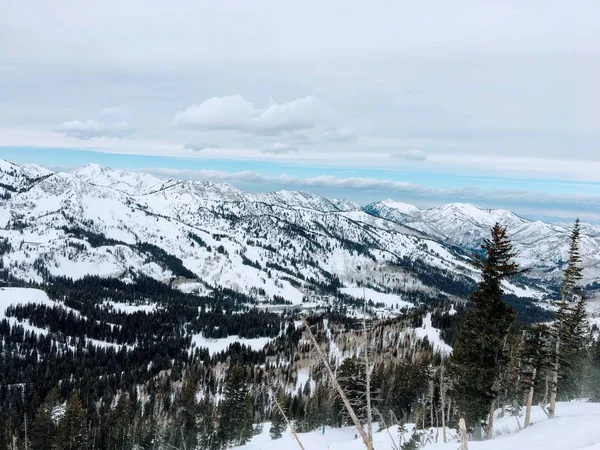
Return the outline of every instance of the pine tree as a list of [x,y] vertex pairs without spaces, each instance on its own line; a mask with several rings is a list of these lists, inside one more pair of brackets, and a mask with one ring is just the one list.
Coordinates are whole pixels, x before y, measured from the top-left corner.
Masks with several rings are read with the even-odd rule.
[[176,402],[177,413],[176,424],[177,431],[176,442],[180,443],[180,446],[187,449],[191,449],[195,447],[196,443],[198,412],[198,403],[196,398],[197,390],[196,377],[192,374],[185,379],[183,385]]
[[590,400],[594,402],[600,402],[600,382],[597,380],[600,380],[600,337],[593,345],[590,352],[590,374],[589,372],[590,391],[591,393]]
[[[588,342],[589,337],[585,299],[580,283],[583,277],[579,245],[581,235],[579,218],[577,218],[570,236],[569,259],[563,274],[563,278],[560,291],[562,300],[556,315],[553,330],[555,344],[554,349],[554,364],[552,376],[549,415],[551,419],[555,416],[556,402],[559,390],[564,394],[564,398],[571,398],[578,395],[581,388],[581,361],[582,353]],[[576,301],[575,306],[569,305],[571,301]]]
[[37,408],[32,426],[30,434],[31,448],[32,450],[53,449],[55,446],[55,440],[57,431],[57,427],[53,415],[53,410],[58,402],[58,389],[52,389],[42,404]]
[[[281,438],[283,433],[287,427],[285,419],[283,415],[279,410],[279,409],[276,405],[273,409],[271,421],[271,427],[269,431],[270,436],[273,440]],[[279,405],[283,404],[283,397],[279,394],[274,394],[279,396],[277,400]]]
[[64,416],[59,424],[57,442],[57,446],[59,450],[85,450],[87,447],[87,438],[86,415],[78,393],[75,390],[72,394],[67,403]]
[[579,284],[583,277],[581,265],[581,258],[579,249],[579,245],[581,236],[580,223],[579,219],[576,219],[570,236],[569,257],[566,268],[563,273],[563,278],[560,290],[562,301],[571,301],[578,298],[581,291],[581,287]]
[[246,383],[245,371],[243,367],[235,365],[229,368],[225,382],[225,389],[224,398],[220,406],[220,411],[219,434],[221,441],[225,446],[230,445],[240,446],[249,441],[253,433],[252,401],[249,393],[249,389]]
[[507,235],[506,228],[496,224],[491,231],[491,238],[483,241],[482,248],[485,252],[485,256],[477,256],[475,264],[481,270],[482,278],[477,289],[470,297],[472,308],[465,316],[460,326],[450,363],[450,371],[455,381],[452,396],[459,412],[470,427],[478,427],[482,420],[486,418],[500,392],[500,376],[506,365],[508,358],[504,348],[505,340],[515,316],[515,311],[503,302],[503,290],[501,284],[504,279],[523,272],[513,260],[515,254]]

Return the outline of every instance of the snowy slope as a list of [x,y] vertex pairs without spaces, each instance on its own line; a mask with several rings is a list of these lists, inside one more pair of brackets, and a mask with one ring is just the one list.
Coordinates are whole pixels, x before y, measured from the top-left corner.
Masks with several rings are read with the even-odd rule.
[[[557,403],[557,417],[549,421],[540,407],[535,407],[532,411],[532,424],[528,429],[518,431],[524,419],[508,415],[495,419],[495,438],[489,441],[469,442],[469,449],[474,450],[600,450],[600,404],[596,403],[574,402],[570,403]],[[300,433],[299,437],[306,450],[361,450],[365,448],[361,440],[354,438],[356,430],[352,427],[337,429],[327,428],[324,435],[320,430],[308,433]],[[251,442],[239,448],[245,450],[265,450],[294,449],[299,448],[290,433],[285,433],[281,439],[273,440],[268,436],[268,424],[262,434],[253,438]],[[397,445],[399,432],[395,426],[388,431],[379,431],[374,433],[374,449],[381,450],[393,448],[390,433]],[[449,430],[449,443],[441,443],[441,430],[437,443],[435,443],[435,430],[432,430],[432,442],[423,448],[433,450],[455,450],[460,447],[455,438],[456,434],[455,430]],[[403,437],[408,438],[413,426],[407,425],[408,433]]]
[[[329,199],[307,192],[283,191],[266,194],[251,194],[227,184],[157,178],[148,174],[111,169],[95,165],[88,165],[70,172],[53,173],[35,166],[19,166],[3,161],[0,165],[4,194],[0,199],[0,243],[5,242],[1,261],[13,276],[42,283],[48,275],[78,278],[91,274],[128,280],[137,272],[185,289],[194,286],[202,292],[219,287],[226,287],[266,301],[281,297],[295,305],[313,295],[315,284],[330,285],[335,276],[345,288],[369,284],[378,292],[436,290],[437,286],[423,284],[418,275],[398,265],[401,260],[421,261],[426,267],[475,280],[477,276],[464,256],[454,246],[470,247],[485,235],[496,220],[512,224],[522,258],[541,258],[548,273],[559,273],[555,260],[564,249],[567,228],[524,220],[507,211],[486,211],[471,205],[450,205],[425,211],[389,200],[360,209],[357,204],[337,199]],[[586,236],[581,246],[592,269],[600,257],[600,248],[596,237]],[[519,295],[534,295],[541,290],[513,289]],[[544,231],[553,235],[539,241]],[[557,245],[552,236],[561,241]]]
[[[470,251],[478,249],[483,239],[488,237],[491,227],[497,222],[506,227],[518,253],[517,261],[524,266],[534,269],[533,275],[541,278],[552,279],[561,275],[561,263],[567,260],[569,235],[572,224],[550,224],[539,221],[529,221],[507,210],[484,209],[472,204],[452,203],[429,209],[421,210],[413,206],[389,200],[366,205],[363,210],[368,213],[418,230],[445,243]],[[600,279],[600,227],[588,224],[582,224],[581,250],[587,283]]]
[[[363,279],[383,287],[394,287],[409,276],[390,264],[403,257],[423,259],[433,266],[450,270],[467,267],[463,258],[450,251],[434,252],[437,244],[400,225],[354,210],[355,205],[330,200],[310,193],[284,191],[268,194],[249,194],[226,184],[158,179],[150,175],[110,169],[93,164],[67,173],[51,173],[33,183],[26,191],[12,193],[7,199],[0,201],[0,238],[5,238],[12,248],[3,255],[3,263],[15,276],[39,282],[44,280],[43,272],[76,278],[89,274],[127,279],[133,271],[167,282],[184,275],[208,286],[229,288],[268,300],[276,296],[298,305],[307,294],[307,286],[315,282],[329,284],[333,275],[344,283]],[[182,273],[153,254],[141,250],[137,243],[150,243],[181,261],[182,267],[191,273]]]

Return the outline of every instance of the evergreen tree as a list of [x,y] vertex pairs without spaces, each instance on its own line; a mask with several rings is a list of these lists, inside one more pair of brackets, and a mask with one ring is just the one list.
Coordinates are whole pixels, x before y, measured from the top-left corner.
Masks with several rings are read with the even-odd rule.
[[220,406],[220,411],[219,434],[221,441],[225,446],[240,446],[249,441],[253,433],[252,401],[246,381],[245,371],[242,366],[237,365],[229,368],[225,382],[225,387],[224,398]]
[[503,291],[501,283],[504,279],[522,272],[513,260],[515,254],[507,235],[506,228],[496,224],[492,230],[490,239],[485,239],[482,246],[486,256],[476,256],[476,266],[481,269],[482,277],[477,289],[470,297],[472,308],[465,316],[460,326],[450,363],[450,370],[455,382],[452,397],[461,416],[465,418],[468,425],[477,427],[488,415],[493,403],[500,393],[500,375],[507,364],[507,356],[504,347],[505,340],[515,316],[514,311],[502,301]]
[[560,290],[562,301],[571,301],[578,298],[581,291],[581,287],[579,284],[583,277],[581,265],[581,258],[579,249],[579,245],[581,236],[580,223],[579,219],[576,219],[570,236],[569,257],[566,268],[563,273],[563,278]]
[[[583,277],[579,249],[579,244],[581,235],[579,218],[577,218],[570,236],[569,257],[564,273],[560,291],[562,300],[556,315],[553,328],[554,340],[554,364],[552,377],[549,413],[551,418],[555,416],[556,402],[558,394],[561,391],[561,397],[566,399],[578,396],[582,387],[582,364],[583,352],[589,341],[589,329],[584,295],[580,283]],[[572,301],[576,302],[574,306],[570,305]]]
[[[287,425],[284,417],[276,405],[273,409],[271,421],[271,427],[269,431],[270,436],[273,440],[281,438],[283,434],[287,427]],[[278,396],[278,402],[280,406],[284,403],[282,395],[278,394],[273,394]]]
[[55,448],[55,442],[57,427],[53,417],[53,409],[56,405],[58,401],[58,391],[53,389],[42,404],[37,408],[30,433],[31,449],[34,450],[50,450]]
[[176,442],[180,443],[180,447],[191,449],[195,447],[196,443],[198,412],[198,403],[196,398],[197,390],[197,384],[193,373],[185,379],[183,385],[176,402],[177,413],[176,434]]
[[86,415],[78,393],[75,390],[72,394],[67,403],[64,415],[58,426],[57,447],[60,450],[85,450],[88,443],[86,421]]
[[591,349],[590,356],[590,368],[588,381],[590,385],[589,390],[591,394],[589,399],[594,402],[600,402],[600,337],[593,345]]

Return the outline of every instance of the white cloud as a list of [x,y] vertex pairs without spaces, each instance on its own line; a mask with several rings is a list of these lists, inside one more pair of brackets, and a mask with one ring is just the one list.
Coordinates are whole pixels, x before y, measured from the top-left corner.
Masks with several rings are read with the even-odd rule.
[[132,112],[131,108],[128,105],[124,104],[119,106],[113,106],[104,108],[99,112],[103,115],[115,116],[120,117],[126,117],[131,116]]
[[423,161],[427,160],[427,154],[421,150],[417,149],[412,149],[391,155],[395,158],[399,159],[403,159],[411,161]]
[[254,105],[239,95],[233,95],[224,97],[213,97],[206,100],[199,104],[191,106],[175,115],[174,122],[179,125],[208,129],[217,129],[232,130],[245,128],[250,121],[260,113],[255,109]]
[[84,140],[101,137],[124,137],[132,132],[130,125],[126,121],[122,121],[110,124],[99,122],[95,120],[88,120],[84,121],[78,120],[71,120],[63,123],[52,130],[66,136]]
[[196,152],[214,149],[218,149],[221,147],[217,144],[213,144],[198,142],[200,143],[189,142],[184,145],[183,149],[185,150],[189,150],[196,151]]
[[209,130],[232,130],[258,134],[276,134],[286,131],[307,130],[327,122],[330,116],[330,111],[325,102],[313,96],[306,97],[279,104],[273,102],[261,109],[238,94],[224,97],[212,97],[199,104],[193,105],[182,111],[177,112],[174,119],[175,124],[187,127]]
[[267,154],[284,155],[298,152],[297,148],[280,142],[276,142],[275,144],[265,149],[261,152]]
[[282,188],[318,190],[326,192],[333,190],[346,190],[349,196],[369,192],[373,194],[372,198],[378,199],[384,196],[398,196],[404,200],[408,197],[422,206],[433,206],[449,201],[474,202],[486,207],[491,203],[496,205],[500,204],[526,216],[541,217],[548,219],[565,219],[572,220],[575,216],[591,222],[600,222],[600,195],[552,194],[536,191],[500,189],[490,190],[473,187],[447,188],[433,188],[408,182],[362,177],[349,177],[321,176],[309,178],[299,178],[286,175],[268,176],[253,171],[231,172],[208,170],[186,170],[163,168],[147,168],[138,170],[169,178],[175,178],[193,180],[207,180],[224,183],[253,185],[263,191]]

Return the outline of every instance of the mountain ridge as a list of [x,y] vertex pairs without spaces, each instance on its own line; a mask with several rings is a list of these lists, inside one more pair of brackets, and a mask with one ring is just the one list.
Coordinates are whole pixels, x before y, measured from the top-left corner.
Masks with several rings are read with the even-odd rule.
[[[262,194],[245,192],[229,184],[159,178],[142,172],[118,170],[92,164],[67,172],[50,172],[36,166],[21,166],[1,162],[0,237],[10,244],[12,251],[3,254],[3,264],[17,276],[39,282],[43,280],[39,267],[53,275],[80,277],[86,274],[127,277],[131,270],[165,281],[174,279],[189,270],[206,286],[225,287],[262,296],[266,300],[281,297],[297,305],[316,287],[339,283],[352,287],[366,282],[382,291],[398,291],[408,295],[423,290],[455,295],[455,288],[440,288],[415,269],[414,263],[424,264],[428,271],[441,271],[457,282],[477,282],[477,274],[464,256],[475,250],[496,220],[508,226],[523,265],[533,267],[533,294],[542,295],[557,279],[564,260],[569,230],[562,226],[524,219],[507,210],[486,210],[475,205],[455,203],[423,210],[412,205],[386,200],[361,207],[357,203],[340,199],[329,199],[312,193],[286,190]],[[600,269],[600,235],[585,236],[582,242],[587,282],[598,281]],[[522,294],[522,289],[513,286],[512,292]],[[595,226],[586,224],[586,229],[594,231]]]

